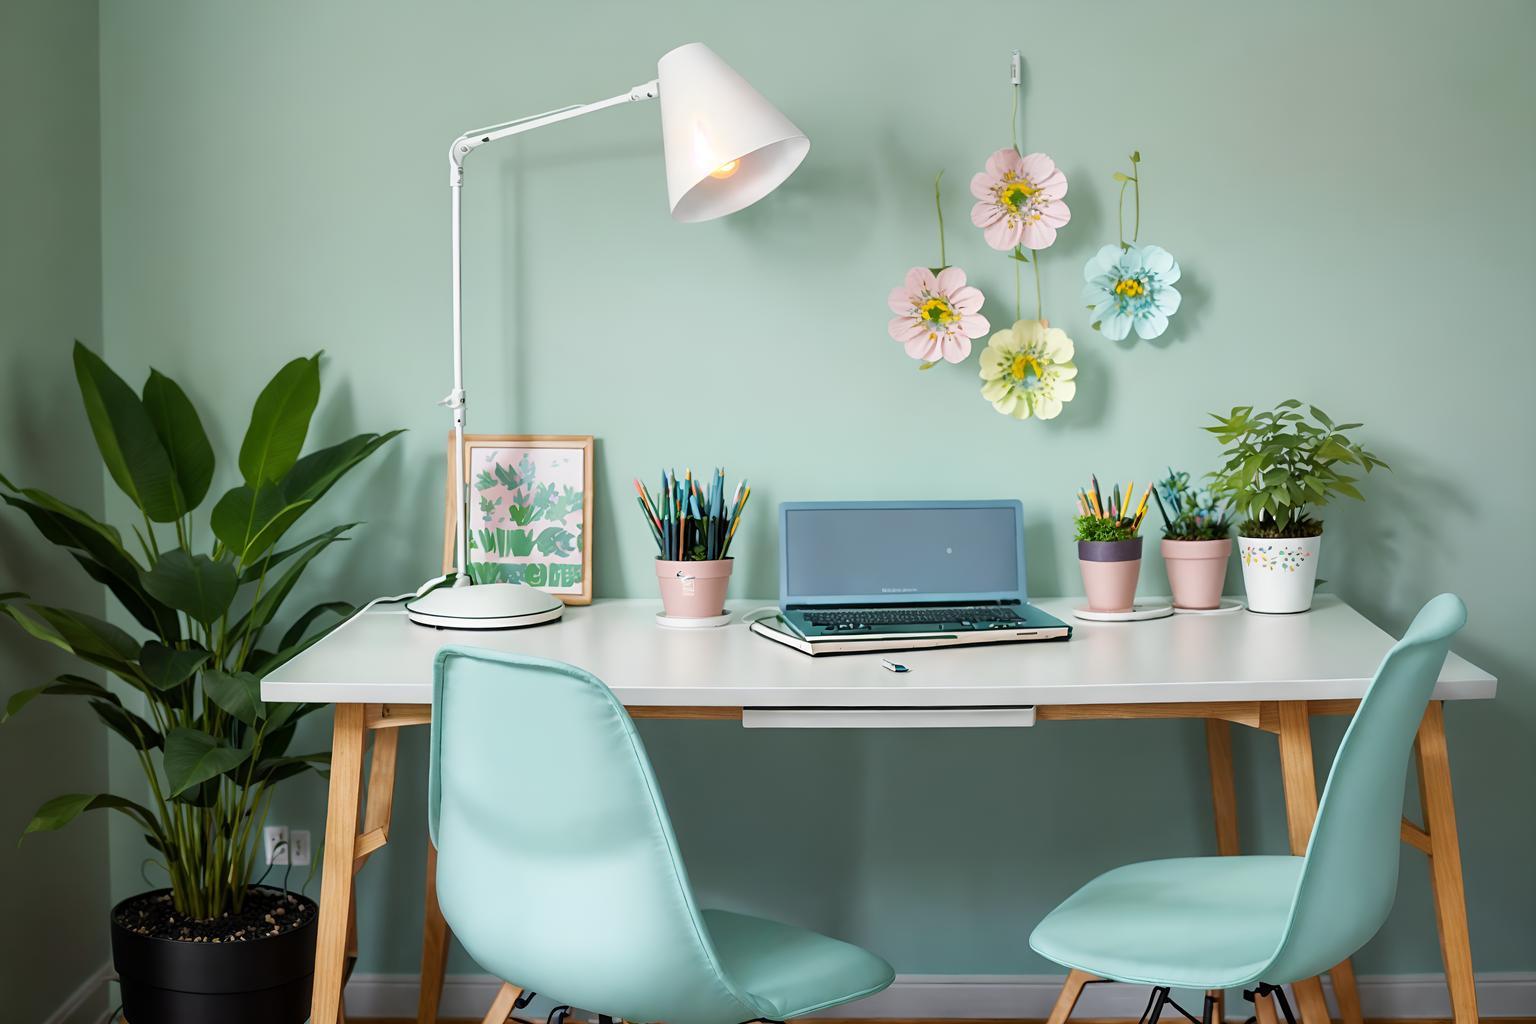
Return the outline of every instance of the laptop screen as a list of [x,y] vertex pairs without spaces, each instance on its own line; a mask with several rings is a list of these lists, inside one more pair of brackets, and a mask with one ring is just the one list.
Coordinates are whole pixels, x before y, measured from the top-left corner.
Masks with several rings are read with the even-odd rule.
[[782,605],[844,603],[918,603],[926,601],[1024,600],[1021,507],[1017,501],[984,502],[880,503],[785,503],[781,508],[781,601]]

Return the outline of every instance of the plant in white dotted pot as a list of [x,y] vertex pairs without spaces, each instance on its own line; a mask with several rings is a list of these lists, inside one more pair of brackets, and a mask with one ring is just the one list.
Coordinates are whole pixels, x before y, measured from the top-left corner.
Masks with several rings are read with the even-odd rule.
[[1387,464],[1346,436],[1361,423],[1336,424],[1315,405],[1300,413],[1303,403],[1291,398],[1270,411],[1255,413],[1251,406],[1234,407],[1228,415],[1212,414],[1217,424],[1206,428],[1224,444],[1225,465],[1211,475],[1213,492],[1227,500],[1240,518],[1238,540],[1249,609],[1256,612],[1289,613],[1307,611],[1311,606],[1324,523],[1312,513],[1337,495],[1364,500],[1350,471],[1354,466],[1367,472]]

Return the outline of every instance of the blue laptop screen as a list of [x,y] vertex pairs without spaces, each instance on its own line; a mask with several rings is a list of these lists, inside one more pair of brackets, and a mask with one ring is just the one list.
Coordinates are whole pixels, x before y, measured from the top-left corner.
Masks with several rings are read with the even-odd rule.
[[783,575],[780,594],[785,603],[822,603],[828,599],[876,602],[1023,598],[1020,510],[1016,502],[908,507],[843,505],[832,507],[786,505],[782,511]]

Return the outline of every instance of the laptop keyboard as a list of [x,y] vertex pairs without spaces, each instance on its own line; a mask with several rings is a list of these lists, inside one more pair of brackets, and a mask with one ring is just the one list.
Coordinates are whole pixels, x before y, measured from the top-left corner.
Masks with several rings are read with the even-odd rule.
[[832,609],[803,612],[811,625],[828,628],[863,628],[898,625],[919,625],[957,622],[979,624],[1020,622],[1022,618],[1015,609],[999,606],[958,606],[960,607]]

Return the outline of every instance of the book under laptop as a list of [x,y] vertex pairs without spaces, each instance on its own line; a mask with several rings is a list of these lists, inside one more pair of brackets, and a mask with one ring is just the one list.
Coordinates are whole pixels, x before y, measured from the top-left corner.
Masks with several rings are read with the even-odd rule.
[[780,505],[780,615],[751,625],[758,634],[810,654],[880,651],[1071,638],[1071,626],[1030,605],[1026,595],[1021,503],[1015,500],[988,501],[790,502]]

